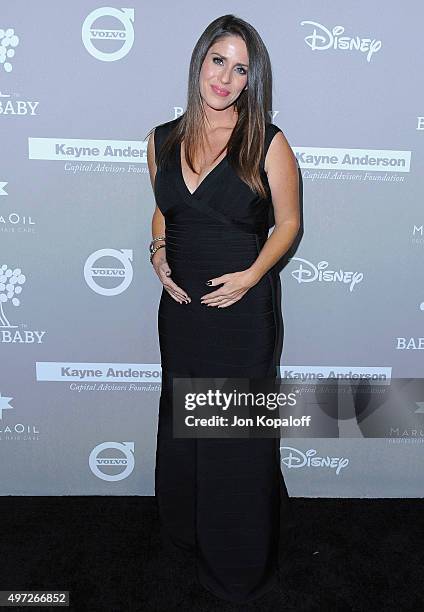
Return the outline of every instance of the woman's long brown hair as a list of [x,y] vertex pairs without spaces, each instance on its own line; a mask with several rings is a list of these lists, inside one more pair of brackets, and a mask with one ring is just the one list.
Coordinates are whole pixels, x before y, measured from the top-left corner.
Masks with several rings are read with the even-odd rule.
[[[263,183],[260,172],[260,164],[263,163],[265,131],[265,123],[270,120],[268,113],[272,107],[272,70],[268,52],[258,32],[247,22],[230,14],[219,17],[210,23],[199,38],[192,53],[189,71],[187,103],[186,110],[163,144],[157,160],[158,166],[165,163],[177,144],[184,140],[185,157],[188,165],[194,173],[193,160],[197,151],[201,150],[203,143],[203,129],[206,117],[200,93],[199,79],[201,67],[209,48],[219,39],[229,35],[240,36],[246,44],[249,60],[247,87],[238,97],[235,104],[238,114],[238,120],[227,146],[227,159],[238,175],[251,189],[263,198],[267,198],[268,192]],[[215,159],[222,155],[222,150]]]

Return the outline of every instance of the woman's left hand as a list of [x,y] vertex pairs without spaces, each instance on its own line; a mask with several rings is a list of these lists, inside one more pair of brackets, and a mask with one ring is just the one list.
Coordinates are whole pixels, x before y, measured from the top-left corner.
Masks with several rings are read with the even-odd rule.
[[209,286],[222,285],[218,290],[203,295],[200,299],[202,304],[209,306],[217,306],[221,308],[229,306],[242,298],[248,290],[258,282],[260,278],[249,269],[238,272],[230,273],[211,279],[210,278]]

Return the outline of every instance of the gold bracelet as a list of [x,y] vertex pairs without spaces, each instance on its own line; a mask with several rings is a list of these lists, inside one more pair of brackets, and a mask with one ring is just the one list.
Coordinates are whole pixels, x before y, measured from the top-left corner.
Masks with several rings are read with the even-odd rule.
[[152,259],[154,255],[159,249],[164,247],[167,245],[163,244],[162,244],[155,247],[154,248],[150,255],[150,261],[152,264]]
[[160,240],[166,241],[166,237],[164,236],[159,236],[154,238],[153,238],[150,243],[149,248],[150,253],[152,253],[154,246],[153,248],[154,243]]

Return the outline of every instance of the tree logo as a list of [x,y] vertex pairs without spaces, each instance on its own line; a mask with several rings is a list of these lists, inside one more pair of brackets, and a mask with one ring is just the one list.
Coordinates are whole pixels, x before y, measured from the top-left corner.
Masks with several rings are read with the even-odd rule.
[[26,281],[26,278],[19,267],[13,270],[7,266],[7,264],[0,265],[0,328],[16,328],[17,326],[11,324],[6,316],[4,306],[8,302],[17,308],[20,304],[20,299],[19,297],[22,291],[22,287]]
[[19,37],[15,33],[13,28],[8,28],[5,30],[0,28],[0,63],[3,67],[4,71],[9,73],[12,72],[13,68],[12,64],[9,60],[13,58],[15,54],[15,50],[14,48],[18,46],[19,42]]

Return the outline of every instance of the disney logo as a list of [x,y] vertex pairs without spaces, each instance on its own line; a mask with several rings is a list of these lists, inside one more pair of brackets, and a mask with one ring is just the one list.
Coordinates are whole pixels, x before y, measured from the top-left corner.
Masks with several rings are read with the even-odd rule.
[[296,257],[292,257],[291,260],[296,260],[301,262],[298,268],[290,273],[299,283],[306,282],[312,282],[316,280],[328,282],[335,282],[350,283],[349,290],[352,292],[355,285],[363,280],[363,273],[359,272],[344,271],[340,269],[339,271],[327,270],[328,265],[329,265],[327,261],[321,261],[316,265],[305,259]]
[[345,50],[357,50],[364,53],[367,52],[366,60],[370,63],[371,56],[381,49],[382,43],[380,40],[356,37],[341,36],[345,30],[344,26],[337,25],[331,31],[321,24],[311,21],[302,21],[301,26],[306,24],[314,26],[313,32],[304,39],[307,45],[313,50],[326,50],[330,48]]
[[305,466],[310,467],[322,467],[335,468],[335,473],[339,476],[340,471],[349,464],[349,459],[341,457],[328,457],[330,456],[322,457],[316,456],[318,452],[314,449],[309,449],[304,453],[298,449],[291,447],[280,446],[280,451],[288,451],[288,454],[281,458],[281,462],[288,468],[300,468]]

